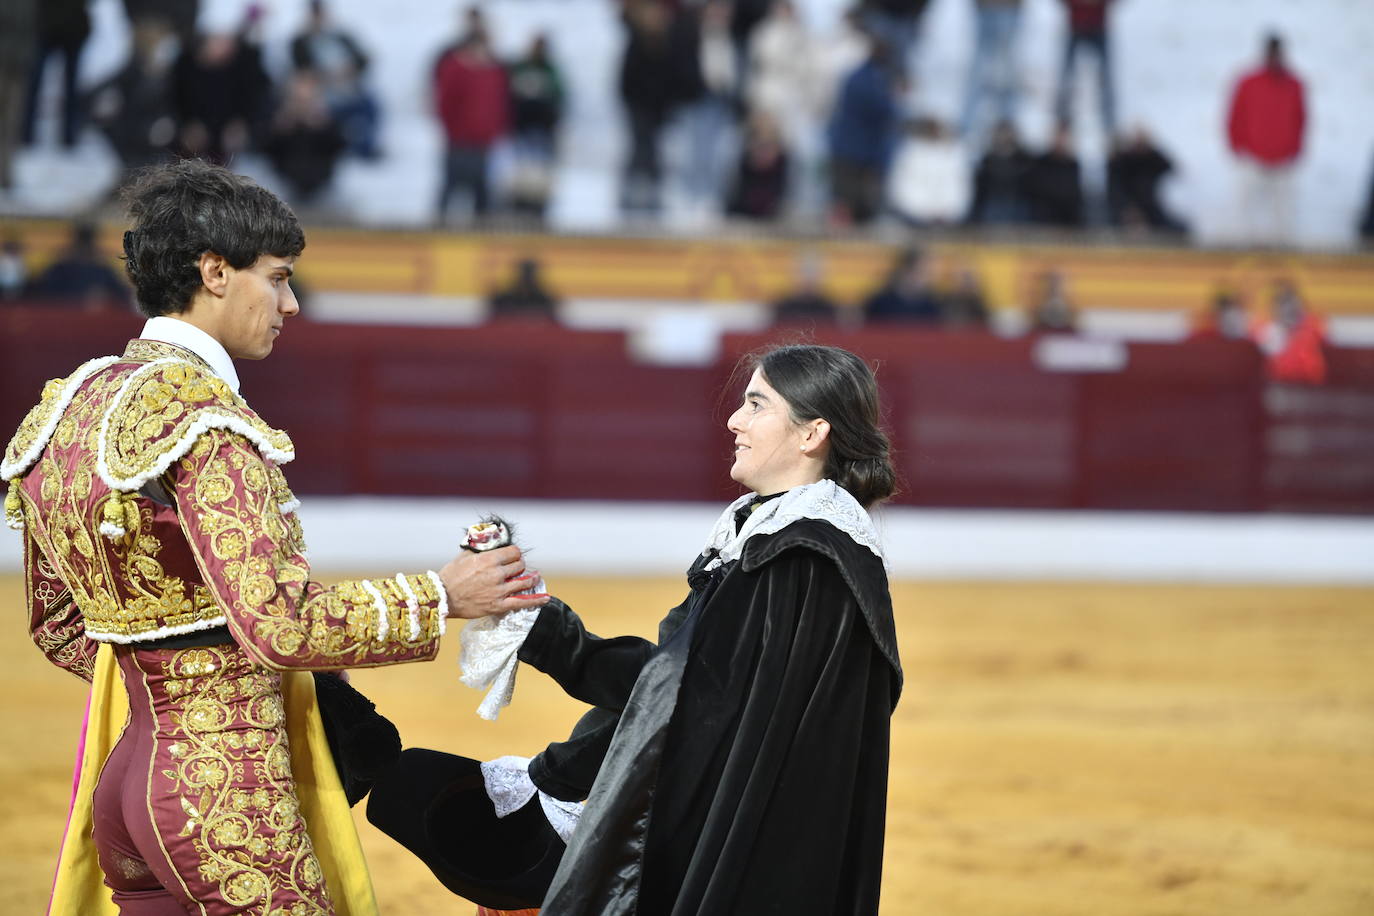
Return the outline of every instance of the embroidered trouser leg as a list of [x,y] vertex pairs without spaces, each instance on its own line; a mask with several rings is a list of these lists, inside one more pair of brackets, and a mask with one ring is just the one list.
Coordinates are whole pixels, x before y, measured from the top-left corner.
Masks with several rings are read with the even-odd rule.
[[106,881],[125,914],[176,912],[150,907],[170,896],[184,912],[214,916],[243,913],[269,916],[326,916],[332,912],[324,880],[295,797],[278,673],[254,665],[235,645],[176,650],[120,649],[117,656],[130,700],[130,722],[102,772],[95,796],[95,839]]

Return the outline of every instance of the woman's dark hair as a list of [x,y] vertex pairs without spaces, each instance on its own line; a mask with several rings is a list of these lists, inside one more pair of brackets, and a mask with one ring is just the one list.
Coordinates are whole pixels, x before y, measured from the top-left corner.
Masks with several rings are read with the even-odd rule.
[[793,420],[802,423],[823,417],[830,425],[829,449],[824,476],[837,482],[866,509],[892,495],[896,488],[896,474],[891,462],[889,440],[881,428],[877,383],[871,368],[856,355],[842,348],[814,345],[786,345],[753,357],[752,364],[787,402]]
[[297,257],[305,246],[304,234],[294,214],[284,202],[251,180],[201,160],[186,160],[144,170],[124,194],[134,226],[124,236],[125,269],[135,290],[140,311],[150,317],[183,312],[202,284],[198,263],[201,255],[208,251],[220,255],[235,269],[247,269],[262,256]]

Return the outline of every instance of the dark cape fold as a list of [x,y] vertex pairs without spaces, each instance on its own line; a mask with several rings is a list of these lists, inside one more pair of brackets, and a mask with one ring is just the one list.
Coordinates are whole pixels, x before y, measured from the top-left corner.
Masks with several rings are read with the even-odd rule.
[[644,665],[620,716],[582,818],[544,901],[545,916],[629,914],[725,914],[750,912],[864,914],[877,913],[884,829],[890,716],[902,687],[891,606],[882,560],[824,521],[801,520],[776,533],[751,537],[741,558],[706,575],[699,561],[683,621]]

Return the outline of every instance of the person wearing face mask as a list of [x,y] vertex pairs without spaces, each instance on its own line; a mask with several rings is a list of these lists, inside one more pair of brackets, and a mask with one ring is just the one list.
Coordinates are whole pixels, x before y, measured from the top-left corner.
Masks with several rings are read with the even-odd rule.
[[539,607],[544,596],[514,596],[527,585],[519,548],[459,554],[439,570],[322,585],[312,578],[295,499],[281,467],[295,456],[290,437],[265,423],[240,395],[235,359],[265,359],[298,307],[289,281],[306,240],[295,217],[282,201],[252,182],[206,162],[191,160],[148,170],[129,191],[133,228],[123,237],[127,271],[148,323],[122,354],[89,360],[69,376],[50,381],[5,450],[0,476],[8,482],[5,521],[22,536],[31,637],[50,661],[93,685],[75,792],[50,909],[53,914],[376,914],[375,900],[331,751],[311,673],[429,660],[436,656],[447,618]]
[[[543,916],[779,912],[795,914],[874,914],[879,907],[891,717],[903,683],[882,545],[868,510],[894,492],[895,482],[873,374],[861,358],[840,348],[794,344],[757,356],[739,406],[727,423],[736,441],[730,476],[748,491],[724,509],[687,573],[688,596],[660,623],[658,644],[635,637],[602,639],[587,632],[577,615],[557,598],[526,617],[518,659],[552,676],[570,695],[592,705],[570,737],[486,785],[493,803],[542,797],[586,803],[555,868],[531,855],[521,891],[508,906],[541,904]],[[368,818],[418,853],[446,885],[470,878],[473,850],[492,846],[491,833],[443,815],[476,767],[464,758],[416,747],[372,790]],[[520,846],[503,830],[500,849]]]

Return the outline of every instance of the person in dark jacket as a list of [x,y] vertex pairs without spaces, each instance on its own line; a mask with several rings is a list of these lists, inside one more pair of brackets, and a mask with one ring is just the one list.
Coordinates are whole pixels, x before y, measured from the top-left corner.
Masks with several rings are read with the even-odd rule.
[[1025,182],[1032,220],[1041,225],[1064,227],[1081,227],[1084,222],[1084,202],[1081,182],[1079,162],[1072,148],[1072,134],[1068,125],[1061,123],[1056,130],[1051,147],[1034,159]]
[[1011,121],[1002,121],[994,129],[990,145],[977,167],[974,179],[974,198],[970,209],[969,222],[978,225],[1022,224],[1030,219],[1027,182],[1034,162],[1032,155],[1022,146]]
[[133,302],[128,285],[119,278],[97,246],[95,226],[86,222],[78,222],[72,225],[71,241],[65,250],[29,283],[26,292],[28,298],[59,306],[80,308],[93,311],[127,307]]
[[774,220],[781,216],[786,197],[789,177],[789,157],[777,123],[765,111],[754,112],[749,120],[727,211],[733,215],[756,220]]
[[869,57],[843,80],[828,128],[831,176],[832,218],[841,225],[868,223],[882,211],[887,172],[899,138],[901,117],[899,98],[901,81],[892,68],[890,54],[885,45],[875,41]]
[[866,322],[895,322],[936,325],[942,321],[942,304],[934,289],[931,266],[928,259],[920,249],[912,247],[900,252],[885,282],[864,301],[863,309]]
[[274,116],[264,149],[275,170],[292,185],[294,202],[304,204],[313,201],[332,181],[337,162],[346,147],[345,133],[332,116],[319,78],[312,71],[298,71],[289,78],[281,104]]
[[1108,160],[1107,188],[1109,212],[1112,224],[1119,226],[1139,226],[1161,231],[1182,232],[1186,227],[1165,210],[1159,198],[1159,184],[1173,169],[1173,163],[1154,143],[1147,130],[1141,126],[1128,137],[1119,138]]
[[507,68],[512,110],[511,117],[515,159],[510,192],[511,203],[515,210],[542,219],[550,196],[557,151],[558,128],[565,105],[564,79],[551,54],[548,34],[540,33],[534,37],[526,54]]

